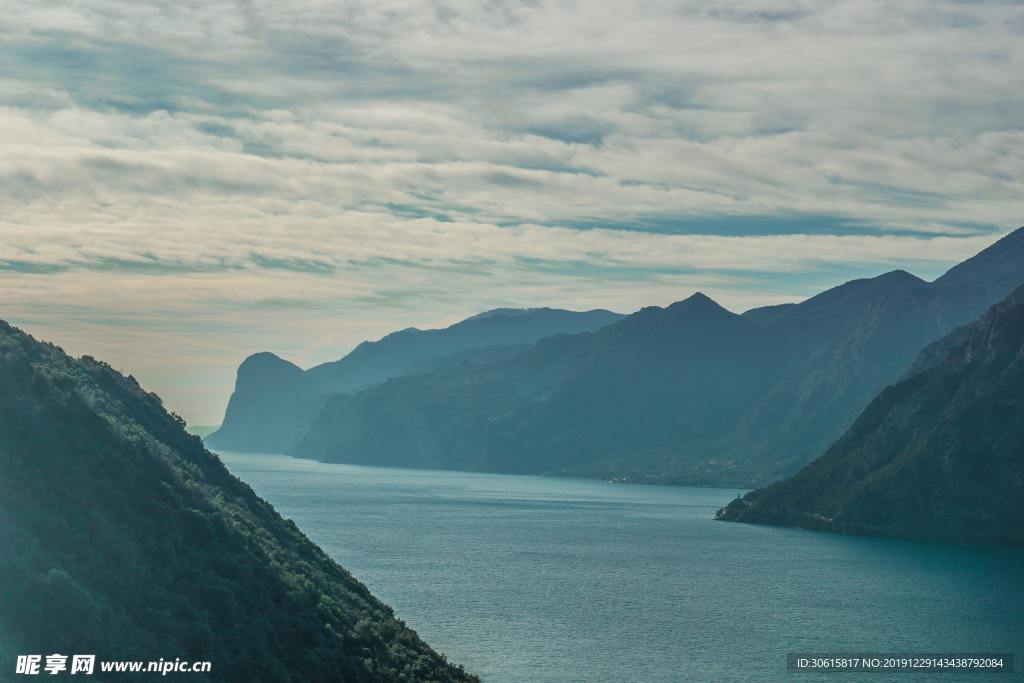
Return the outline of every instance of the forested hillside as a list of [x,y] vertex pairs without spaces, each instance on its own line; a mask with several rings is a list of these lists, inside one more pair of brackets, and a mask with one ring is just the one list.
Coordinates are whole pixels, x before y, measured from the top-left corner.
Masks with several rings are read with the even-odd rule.
[[471,678],[428,647],[368,590],[228,471],[155,396],[102,362],[87,357],[77,360],[0,322],[0,634],[0,662],[12,672],[15,653],[94,653],[101,659],[212,661],[211,675],[190,674],[189,680],[246,681],[465,680]]
[[952,333],[923,352],[908,377],[883,391],[825,455],[788,480],[751,493],[718,512],[723,520],[783,525],[858,534],[874,534],[943,540],[1024,543],[1024,360],[1024,286],[989,311],[981,320]]

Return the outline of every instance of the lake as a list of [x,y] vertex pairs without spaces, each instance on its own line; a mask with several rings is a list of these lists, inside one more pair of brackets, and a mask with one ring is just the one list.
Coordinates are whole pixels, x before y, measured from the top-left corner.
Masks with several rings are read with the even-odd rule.
[[[712,521],[715,511],[739,493],[732,490],[614,484],[593,480],[394,469],[325,464],[276,455],[221,453],[224,463],[388,604],[432,646],[486,681],[696,681],[784,679],[787,652],[1014,652],[1024,656],[1024,551],[1009,548],[948,545],[850,537]],[[963,678],[944,674],[943,682]]]

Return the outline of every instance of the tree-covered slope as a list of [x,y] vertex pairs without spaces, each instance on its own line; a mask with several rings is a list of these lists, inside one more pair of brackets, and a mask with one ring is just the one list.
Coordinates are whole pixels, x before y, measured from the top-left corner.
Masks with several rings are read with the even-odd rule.
[[793,526],[839,532],[948,540],[1024,543],[1024,294],[1023,286],[973,324],[953,332],[924,351],[908,377],[883,391],[825,455],[788,480],[751,493],[718,512],[722,520]]
[[766,325],[785,346],[801,348],[803,357],[738,427],[738,439],[755,459],[774,462],[775,475],[789,475],[823,451],[850,425],[864,407],[884,387],[902,375],[924,347],[959,326],[970,323],[1024,282],[1024,228],[1019,228],[930,284],[900,270],[874,278],[847,283],[777,313]]
[[189,680],[258,681],[465,680],[468,676],[435,653],[356,580],[228,471],[153,395],[98,360],[70,358],[59,350],[0,322],[0,634],[0,664],[13,672],[15,653],[94,653],[100,659],[212,661],[211,675],[190,674]]

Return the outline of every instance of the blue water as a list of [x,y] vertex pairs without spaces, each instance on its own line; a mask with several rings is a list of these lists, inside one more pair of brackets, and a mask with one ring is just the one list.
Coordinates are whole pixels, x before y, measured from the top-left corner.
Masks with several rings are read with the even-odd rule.
[[[786,652],[1014,652],[1024,658],[1024,551],[858,538],[711,521],[714,512],[738,491],[612,484],[600,481],[329,465],[281,456],[224,453],[226,465],[363,582],[436,649],[488,681],[696,681],[785,679]],[[877,674],[845,674],[840,680],[890,680]],[[942,675],[941,680],[979,680],[972,676]]]

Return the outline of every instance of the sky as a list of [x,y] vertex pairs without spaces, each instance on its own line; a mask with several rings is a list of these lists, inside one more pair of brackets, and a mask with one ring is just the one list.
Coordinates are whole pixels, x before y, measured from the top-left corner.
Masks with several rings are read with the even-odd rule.
[[407,326],[438,327],[498,306],[635,309],[678,301],[699,289],[732,310],[801,299],[846,280],[903,268],[929,280],[1024,222],[1024,3],[1007,1],[867,0],[574,1],[238,0],[0,2],[0,317],[77,354],[92,354],[135,376],[193,424],[219,424],[240,360],[267,349],[304,367],[341,357],[357,343]]

